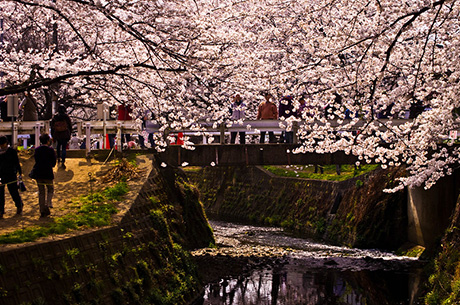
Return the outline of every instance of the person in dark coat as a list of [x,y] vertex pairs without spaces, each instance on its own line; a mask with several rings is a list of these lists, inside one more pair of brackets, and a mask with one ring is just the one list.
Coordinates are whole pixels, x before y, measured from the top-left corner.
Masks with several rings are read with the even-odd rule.
[[57,161],[65,170],[66,148],[68,143],[71,137],[72,124],[70,118],[66,112],[65,106],[61,104],[58,108],[58,112],[54,115],[50,123],[52,137],[54,141],[58,143],[56,148],[57,152]]
[[[292,99],[293,100],[292,96],[288,95],[283,97],[282,97],[279,104],[279,118],[285,120],[293,116],[295,117],[296,115],[296,111],[295,113]],[[280,143],[293,143],[293,131],[283,131],[281,136],[280,139]]]
[[23,203],[19,193],[17,183],[19,174],[19,180],[22,180],[22,171],[19,160],[18,155],[16,150],[8,146],[8,139],[4,136],[0,136],[0,205],[0,219],[2,219],[5,212],[5,186],[7,186],[9,192],[14,202],[17,209],[17,215],[22,215]]
[[54,150],[51,146],[51,137],[47,134],[42,134],[40,137],[40,146],[36,148],[34,154],[35,164],[33,168],[33,179],[35,179],[37,183],[38,189],[39,205],[41,218],[50,215],[50,211],[49,208],[52,208],[52,199],[54,192],[54,184],[53,186],[54,174],[53,169],[56,164],[56,154]]

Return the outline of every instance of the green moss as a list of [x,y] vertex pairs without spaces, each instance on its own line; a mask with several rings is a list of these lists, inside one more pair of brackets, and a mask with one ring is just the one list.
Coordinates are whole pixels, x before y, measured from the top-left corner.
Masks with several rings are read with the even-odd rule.
[[446,304],[460,304],[460,298],[459,292],[460,286],[460,252],[453,244],[446,244],[442,251],[436,259],[434,265],[434,269],[433,273],[429,278],[430,290],[425,297],[425,304],[429,305]]
[[170,237],[168,224],[166,219],[162,211],[158,209],[156,210],[151,210],[150,213],[150,217],[153,222],[153,225],[155,229],[159,232],[159,236],[162,238],[168,238]]
[[66,252],[68,256],[72,259],[74,259],[80,254],[80,250],[77,248],[71,248],[73,249],[68,249]]
[[8,295],[8,291],[6,290],[2,287],[0,287],[0,296],[2,297],[6,297]]
[[293,219],[286,219],[281,222],[281,227],[288,229],[294,229],[295,225],[295,223]]
[[425,250],[425,248],[421,246],[417,245],[417,246],[410,247],[406,249],[404,248],[399,249],[396,251],[397,255],[412,257],[420,257]]
[[314,166],[295,166],[264,166],[265,169],[278,176],[287,177],[291,177],[309,179],[319,180],[338,181],[344,181],[349,179],[372,171],[378,168],[378,165],[364,165],[359,168],[356,168],[352,165],[341,165],[341,174],[337,176],[335,165],[324,166],[324,173],[322,174],[314,173]]
[[271,226],[279,226],[280,224],[280,217],[279,215],[275,215],[270,217],[265,217],[264,221],[262,222],[266,225]]
[[324,234],[326,230],[327,222],[325,218],[319,217],[315,224],[315,230],[318,235],[320,235]]
[[202,170],[202,167],[196,166],[186,166],[188,167],[184,167],[183,170],[186,172],[198,172]]

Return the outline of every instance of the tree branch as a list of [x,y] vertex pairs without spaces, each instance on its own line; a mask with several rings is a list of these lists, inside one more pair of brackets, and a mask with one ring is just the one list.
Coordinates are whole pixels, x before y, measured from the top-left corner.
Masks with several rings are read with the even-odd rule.
[[3,88],[0,89],[0,96],[5,96],[5,95],[21,93],[25,91],[36,89],[56,84],[69,79],[88,76],[107,75],[113,75],[122,70],[136,68],[144,68],[151,69],[156,71],[173,72],[184,72],[187,70],[184,68],[158,68],[154,66],[150,65],[142,64],[136,64],[132,65],[120,65],[108,70],[88,71],[81,71],[74,73],[65,74],[54,78],[46,78],[38,79],[31,81],[26,81],[18,85],[14,85]]

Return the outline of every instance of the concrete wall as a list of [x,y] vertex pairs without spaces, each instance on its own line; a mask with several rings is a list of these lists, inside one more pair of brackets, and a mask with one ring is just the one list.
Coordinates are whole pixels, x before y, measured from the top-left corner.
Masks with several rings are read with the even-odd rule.
[[442,178],[430,189],[425,191],[423,187],[408,188],[408,240],[412,243],[424,246],[428,248],[434,245],[441,238],[449,224],[459,194],[460,184],[460,174],[457,170],[453,175]]

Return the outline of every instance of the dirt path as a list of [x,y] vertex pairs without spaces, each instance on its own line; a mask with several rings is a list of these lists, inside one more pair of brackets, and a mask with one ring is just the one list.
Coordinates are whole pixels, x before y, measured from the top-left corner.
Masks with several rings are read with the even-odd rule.
[[[84,158],[70,158],[66,160],[66,169],[56,166],[54,169],[55,177],[54,184],[55,190],[53,200],[53,205],[50,218],[40,218],[38,202],[38,189],[35,180],[29,179],[28,174],[33,166],[34,162],[33,156],[25,152],[21,152],[20,157],[23,173],[23,177],[27,190],[20,193],[24,203],[23,216],[16,215],[16,208],[6,188],[5,191],[5,212],[4,219],[0,220],[0,235],[15,231],[15,230],[49,222],[54,217],[62,216],[67,213],[72,199],[90,193],[91,187],[95,190],[101,189],[110,185],[106,183],[102,183],[100,177],[114,166],[115,162],[110,162],[105,165],[93,159],[88,160]],[[130,193],[126,196],[127,200],[118,207],[121,214],[128,209],[130,204],[135,197],[134,193],[137,193],[148,175],[152,167],[152,163],[148,156],[143,155],[137,157],[137,161],[139,168],[142,172],[142,177],[134,181],[127,181],[130,188]],[[93,181],[90,184],[90,173]]]

